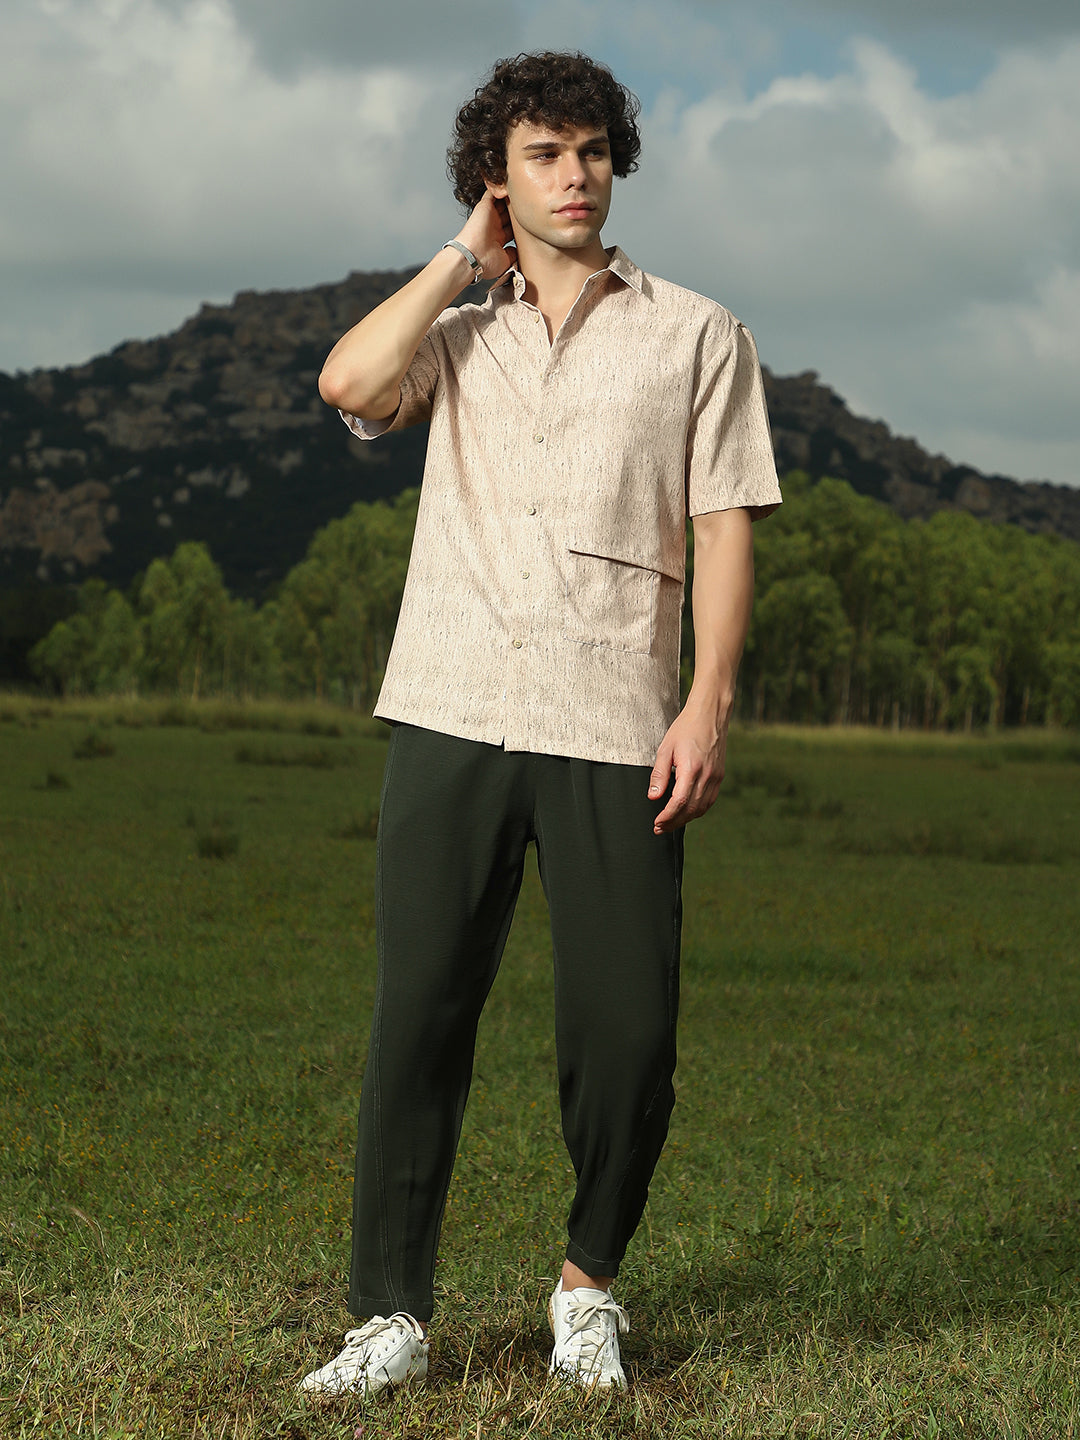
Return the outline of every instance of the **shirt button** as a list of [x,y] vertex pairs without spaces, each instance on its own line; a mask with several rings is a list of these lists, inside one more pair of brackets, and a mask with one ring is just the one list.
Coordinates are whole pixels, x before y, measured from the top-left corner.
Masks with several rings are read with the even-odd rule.
[[545,437],[542,433],[538,433],[534,435],[534,439],[536,443],[543,443]]
[[525,507],[527,515],[532,516],[536,515],[536,509],[535,505],[530,504]]
[[522,648],[523,643],[520,639],[516,639],[512,641],[513,648],[518,649]]
[[522,578],[526,580],[530,578],[530,572],[527,570],[522,570]]

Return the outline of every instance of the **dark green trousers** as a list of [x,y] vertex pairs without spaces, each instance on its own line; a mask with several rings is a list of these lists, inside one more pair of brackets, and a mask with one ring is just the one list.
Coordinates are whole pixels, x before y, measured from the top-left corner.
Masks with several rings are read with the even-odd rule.
[[556,1048],[563,1133],[578,1180],[569,1216],[567,1257],[589,1274],[614,1276],[639,1221],[672,1112],[681,910],[682,831],[656,837],[651,824],[662,803],[647,798],[649,769],[517,752],[400,724],[390,738],[378,837],[376,918],[380,970],[361,1102],[355,1176],[350,1310],[360,1316],[404,1310],[422,1321],[431,1318],[436,1247],[471,1078],[477,1022],[498,968],[520,886],[527,848],[534,841],[550,913],[555,969]]

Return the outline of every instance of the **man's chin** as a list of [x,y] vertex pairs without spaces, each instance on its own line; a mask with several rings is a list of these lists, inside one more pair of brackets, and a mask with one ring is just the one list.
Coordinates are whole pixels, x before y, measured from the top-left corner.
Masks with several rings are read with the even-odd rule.
[[572,251],[590,248],[599,242],[599,230],[589,227],[575,226],[572,231],[560,230],[546,237],[552,246],[563,251]]

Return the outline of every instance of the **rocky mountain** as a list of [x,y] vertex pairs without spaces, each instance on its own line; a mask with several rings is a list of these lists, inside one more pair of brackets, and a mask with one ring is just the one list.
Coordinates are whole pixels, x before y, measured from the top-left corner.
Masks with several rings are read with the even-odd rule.
[[[358,499],[390,495],[420,479],[426,436],[418,429],[371,446],[358,445],[316,394],[316,376],[336,337],[409,277],[410,272],[353,273],[344,281],[297,291],[241,292],[230,305],[206,305],[174,334],[126,343],[80,366],[0,376],[0,591],[69,586],[92,574],[121,585],[184,539],[206,540],[234,592],[262,598],[301,556],[313,531]],[[1080,490],[990,476],[925,451],[913,440],[894,436],[885,424],[853,415],[838,396],[811,372],[791,377],[765,376],[779,466],[847,478],[856,489],[884,500],[905,516],[925,516],[946,506],[1080,540]]]
[[993,523],[1014,523],[1031,532],[1058,534],[1080,542],[1080,488],[1035,481],[1020,482],[998,474],[989,475],[940,455],[931,455],[912,438],[893,435],[885,422],[852,415],[841,398],[811,371],[788,377],[774,376],[765,368],[764,375],[775,453],[780,474],[797,467],[818,478],[826,474],[847,480],[856,491],[884,501],[905,518],[926,518],[939,509],[962,509]]

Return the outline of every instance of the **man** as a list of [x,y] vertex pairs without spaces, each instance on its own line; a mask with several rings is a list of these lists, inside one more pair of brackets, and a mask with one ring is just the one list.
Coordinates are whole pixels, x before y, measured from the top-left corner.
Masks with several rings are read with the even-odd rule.
[[[377,890],[379,981],[361,1102],[354,1202],[350,1311],[372,1319],[347,1335],[344,1352],[302,1382],[311,1392],[369,1392],[426,1375],[435,1250],[469,1084],[477,1022],[502,953],[529,843],[534,841],[551,915],[556,977],[556,1032],[563,1132],[578,1177],[561,1280],[551,1300],[552,1373],[569,1385],[625,1387],[617,1337],[629,1322],[609,1290],[642,1212],[673,1106],[683,826],[713,804],[723,776],[726,734],[752,599],[752,520],[780,502],[758,365],[750,334],[718,304],[643,273],[619,250],[601,244],[613,179],[638,168],[637,102],[605,69],[582,56],[544,53],[501,62],[458,116],[449,167],[469,219],[420,273],[346,334],[327,358],[319,389],[363,440],[430,418],[428,455],[409,573],[377,715],[393,722],[380,818]],[[679,645],[687,513],[694,520],[696,676],[679,711]],[[495,281],[484,303],[447,308],[469,283]]]

